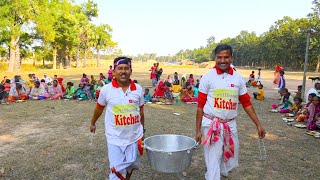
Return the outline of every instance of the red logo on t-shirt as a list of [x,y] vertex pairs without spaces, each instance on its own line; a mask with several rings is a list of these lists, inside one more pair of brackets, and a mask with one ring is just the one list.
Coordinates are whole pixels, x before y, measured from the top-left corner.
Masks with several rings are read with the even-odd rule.
[[234,87],[234,84],[231,84],[231,87]]
[[129,103],[133,103],[133,100],[131,99],[130,98]]

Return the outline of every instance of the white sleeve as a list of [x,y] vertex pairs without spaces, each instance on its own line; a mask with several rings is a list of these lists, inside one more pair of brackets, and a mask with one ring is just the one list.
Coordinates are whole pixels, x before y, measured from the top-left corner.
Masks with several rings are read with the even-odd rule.
[[107,104],[107,86],[105,86],[101,89],[97,103],[102,106],[106,106]]
[[239,95],[239,96],[243,95],[247,93],[247,90],[245,81],[243,77],[241,77],[240,80]]
[[205,94],[208,94],[209,90],[209,84],[208,77],[208,73],[204,74],[206,75],[203,75],[200,81],[199,88],[199,92],[201,92]]
[[142,89],[142,87],[138,88],[141,89],[140,92],[139,105],[140,107],[144,105],[145,101],[144,103],[144,93]]

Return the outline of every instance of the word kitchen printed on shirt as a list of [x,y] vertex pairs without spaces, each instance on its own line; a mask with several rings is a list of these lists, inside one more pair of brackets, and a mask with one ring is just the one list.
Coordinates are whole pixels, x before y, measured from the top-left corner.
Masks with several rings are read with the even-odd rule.
[[126,104],[122,105],[114,106],[113,109],[115,124],[117,126],[123,126],[134,125],[140,122],[139,106],[136,104]]
[[[231,110],[235,110],[237,109],[238,99],[239,95],[237,90],[223,89],[216,89],[213,91],[214,103],[214,108],[221,109]],[[231,87],[234,87],[234,84],[231,84]]]

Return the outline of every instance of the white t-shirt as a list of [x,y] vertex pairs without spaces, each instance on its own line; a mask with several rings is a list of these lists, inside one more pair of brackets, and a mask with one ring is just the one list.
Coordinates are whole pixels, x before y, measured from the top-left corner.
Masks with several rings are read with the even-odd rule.
[[314,93],[318,96],[319,95],[318,91],[314,88],[311,88],[307,93],[305,98],[305,102],[308,103],[309,102],[308,99],[309,94]]
[[[203,109],[204,113],[212,117],[218,117],[223,120],[236,118],[238,114],[238,108],[239,96],[243,95],[247,93],[247,88],[246,90],[245,82],[241,74],[235,71],[234,70],[232,75],[226,73],[218,74],[216,68],[209,71],[203,75],[200,82],[199,91],[207,95],[207,100]],[[210,126],[211,120],[203,116],[202,126]]]
[[126,146],[135,142],[142,138],[143,134],[143,129],[142,125],[140,121],[140,109],[144,104],[144,100],[142,87],[140,85],[136,84],[131,81],[130,86],[126,92],[123,92],[122,88],[118,84],[115,79],[112,82],[106,85],[101,89],[100,94],[98,100],[98,104],[102,106],[106,106],[105,123],[105,132],[107,139],[108,143],[113,144],[119,146]]

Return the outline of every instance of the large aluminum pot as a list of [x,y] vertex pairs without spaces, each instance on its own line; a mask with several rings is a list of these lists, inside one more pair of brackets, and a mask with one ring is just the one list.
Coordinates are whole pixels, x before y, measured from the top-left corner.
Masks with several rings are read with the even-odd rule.
[[190,165],[192,160],[192,154],[197,144],[195,140],[189,137],[181,135],[167,134],[157,135],[149,137],[144,140],[144,146],[146,150],[149,162],[151,168],[159,172],[168,173],[173,173],[182,172],[187,169]]

